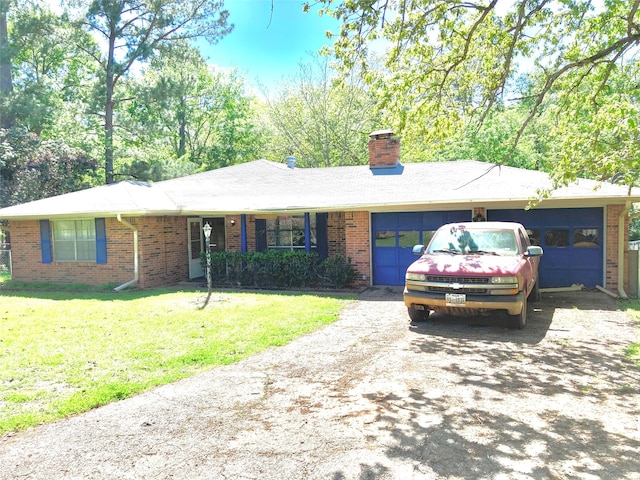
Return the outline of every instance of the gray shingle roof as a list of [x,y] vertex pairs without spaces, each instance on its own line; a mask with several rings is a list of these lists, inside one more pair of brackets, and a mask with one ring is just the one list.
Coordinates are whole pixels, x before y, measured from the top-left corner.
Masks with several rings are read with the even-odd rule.
[[[387,170],[372,171],[368,165],[324,168],[289,168],[285,165],[264,160],[250,162],[156,183],[126,181],[0,209],[0,218],[5,219],[95,216],[136,215],[183,215],[348,210],[359,209],[377,211],[388,209],[401,210],[436,209],[471,203],[484,206],[523,208],[537,195],[537,189],[551,187],[550,178],[545,173],[472,161],[406,164],[396,170],[395,176]],[[541,206],[591,206],[640,200],[640,188],[633,189],[630,196],[627,187],[581,179],[570,186],[554,191],[551,198],[543,201]]]

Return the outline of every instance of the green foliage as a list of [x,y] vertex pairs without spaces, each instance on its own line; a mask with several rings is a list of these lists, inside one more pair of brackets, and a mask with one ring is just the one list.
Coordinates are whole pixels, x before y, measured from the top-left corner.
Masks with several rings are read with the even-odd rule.
[[[640,180],[640,145],[638,141],[640,137],[640,92],[637,87],[640,68],[636,63],[629,65],[597,66],[592,70],[600,70],[598,78],[577,79],[578,73],[568,76],[559,85],[572,90],[570,94],[563,94],[561,102],[556,101],[546,109],[545,115],[551,118],[553,127],[550,131],[552,140],[557,143],[556,158],[557,163],[553,174],[557,184],[563,185],[577,177],[594,178],[630,186],[637,185]],[[559,94],[554,90],[554,97]]]
[[84,30],[99,36],[108,47],[106,51],[93,57],[104,72],[100,82],[98,92],[104,111],[105,152],[105,183],[112,183],[114,179],[114,137],[115,125],[114,120],[126,97],[122,95],[120,88],[133,67],[149,60],[158,53],[160,48],[168,43],[203,38],[213,43],[231,31],[233,26],[227,23],[228,15],[221,0],[160,0],[148,3],[126,0],[117,2],[113,1],[96,2],[89,0],[75,0],[70,3],[72,13],[83,12],[81,17],[77,18],[77,25]]
[[319,266],[319,271],[318,275],[330,285],[337,288],[344,288],[349,286],[357,279],[358,273],[356,269],[352,266],[350,258],[345,260],[341,255],[334,255],[323,260]]
[[495,163],[533,170],[551,171],[553,163],[548,160],[554,147],[548,132],[551,128],[544,119],[538,118],[514,148],[511,140],[528,114],[528,108],[524,105],[514,105],[507,108],[497,109],[489,113],[481,126],[468,126],[463,130],[445,139],[430,145],[421,138],[403,137],[403,151],[405,156],[413,161],[475,160],[485,162]]
[[[538,151],[549,157],[547,165],[554,164],[553,176],[559,186],[582,176],[616,181],[629,186],[638,183],[638,69],[636,53],[640,32],[637,28],[640,12],[636,1],[611,0],[598,7],[592,2],[520,0],[512,2],[451,2],[447,0],[384,1],[352,0],[345,2],[321,0],[325,7],[321,12],[333,15],[343,23],[333,49],[344,71],[349,73],[357,64],[371,89],[379,92],[383,109],[388,113],[392,128],[405,138],[422,139],[425,148],[440,148],[443,141],[450,138],[463,138],[482,150],[491,147],[493,159],[501,163],[516,156],[516,147],[530,134],[543,138],[548,145]],[[525,114],[508,128],[491,129],[490,122],[501,117],[491,113],[522,104]],[[385,69],[371,69],[371,45],[386,47]],[[490,145],[477,144],[485,138],[472,136],[474,131],[490,133]],[[529,73],[529,85],[518,84],[519,74]]]
[[640,204],[633,204],[630,214],[633,215],[639,215],[632,218],[629,227],[629,241],[635,241],[640,240]]
[[288,155],[294,155],[297,159],[297,165],[304,167],[321,167],[364,164],[368,160],[368,135],[373,131],[380,129],[381,117],[375,106],[376,100],[374,92],[364,86],[356,71],[348,79],[340,83],[336,82],[337,73],[331,69],[327,58],[314,57],[312,62],[300,65],[298,76],[291,80],[274,96],[267,95],[266,112],[272,136],[271,141],[267,148],[266,158],[282,162]]
[[160,180],[225,166],[258,158],[258,147],[261,143],[259,130],[250,99],[244,94],[244,82],[235,71],[227,73],[218,72],[208,66],[205,60],[195,48],[183,42],[160,49],[161,55],[154,57],[139,79],[132,79],[126,86],[131,99],[121,113],[119,119],[123,129],[120,145],[120,158],[116,169],[119,175],[128,175],[141,180]]
[[[635,363],[635,365],[640,369],[640,342],[636,342],[628,346],[625,350],[625,357],[629,360]],[[640,326],[640,300],[634,300],[626,302],[626,310],[629,315],[636,320],[636,325]]]
[[[332,256],[320,262],[316,253],[310,253],[299,251],[286,251],[271,250],[264,252],[211,252],[211,269],[212,281],[215,285],[228,286],[242,286],[262,288],[305,288],[312,287],[335,288],[345,288],[352,284],[357,277],[357,272],[349,259],[345,259],[339,255]],[[206,255],[201,253],[201,262],[206,273]]]
[[85,188],[92,183],[92,175],[96,173],[97,164],[83,152],[71,148],[60,141],[46,140],[18,128],[8,130],[0,130],[0,190],[0,206],[7,206],[56,195]]

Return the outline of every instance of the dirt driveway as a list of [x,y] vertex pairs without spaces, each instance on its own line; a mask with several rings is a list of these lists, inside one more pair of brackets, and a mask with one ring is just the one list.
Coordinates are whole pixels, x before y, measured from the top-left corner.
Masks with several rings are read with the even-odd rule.
[[513,332],[495,320],[454,321],[441,317],[416,325],[409,325],[399,290],[371,290],[346,309],[338,322],[312,334],[239,363],[222,368],[53,424],[0,439],[0,479],[450,479],[640,479],[640,371],[623,360],[622,350],[637,337],[632,321],[617,309],[616,301],[601,293],[548,294],[531,311],[527,329]]

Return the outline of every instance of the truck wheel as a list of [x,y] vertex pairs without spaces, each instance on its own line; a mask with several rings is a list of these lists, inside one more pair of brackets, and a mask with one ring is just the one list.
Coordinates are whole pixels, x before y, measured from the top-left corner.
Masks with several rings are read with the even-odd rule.
[[427,309],[423,310],[418,310],[413,307],[415,306],[412,306],[408,307],[408,314],[410,318],[411,322],[419,322],[427,320],[430,314],[430,310]]
[[529,296],[529,297],[532,302],[536,302],[541,300],[541,294],[539,290],[539,285],[538,281],[539,279],[540,278],[536,277],[535,283],[533,288]]
[[508,325],[510,329],[522,329],[526,326],[527,316],[527,299],[525,296],[522,305],[522,309],[520,313],[515,315],[510,315],[508,319]]

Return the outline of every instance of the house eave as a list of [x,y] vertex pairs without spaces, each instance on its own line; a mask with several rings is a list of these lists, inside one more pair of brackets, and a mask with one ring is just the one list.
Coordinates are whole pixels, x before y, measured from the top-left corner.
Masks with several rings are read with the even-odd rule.
[[54,220],[83,219],[88,218],[117,218],[119,215],[123,217],[147,217],[170,216],[180,216],[181,212],[174,210],[159,210],[155,211],[143,210],[133,210],[129,211],[116,211],[70,212],[61,213],[47,212],[28,214],[3,215],[0,220],[17,221],[26,221],[41,220],[45,219]]
[[239,215],[244,214],[253,215],[276,214],[280,213],[289,214],[294,214],[326,212],[359,211],[381,212],[390,211],[416,211],[427,208],[450,209],[458,209],[462,206],[483,206],[487,208],[551,208],[562,207],[566,208],[595,207],[630,202],[640,202],[640,197],[585,197],[547,198],[536,202],[536,198],[518,198],[514,197],[496,198],[469,198],[454,200],[424,200],[389,202],[382,203],[374,202],[349,203],[333,205],[293,205],[261,208],[240,205],[236,208],[169,209],[161,210],[95,211],[82,211],[60,213],[54,212],[41,212],[25,214],[3,215],[0,220],[17,221],[28,221],[45,219],[56,220],[92,218],[115,218],[119,215],[123,217],[145,217],[182,216],[186,217]]

